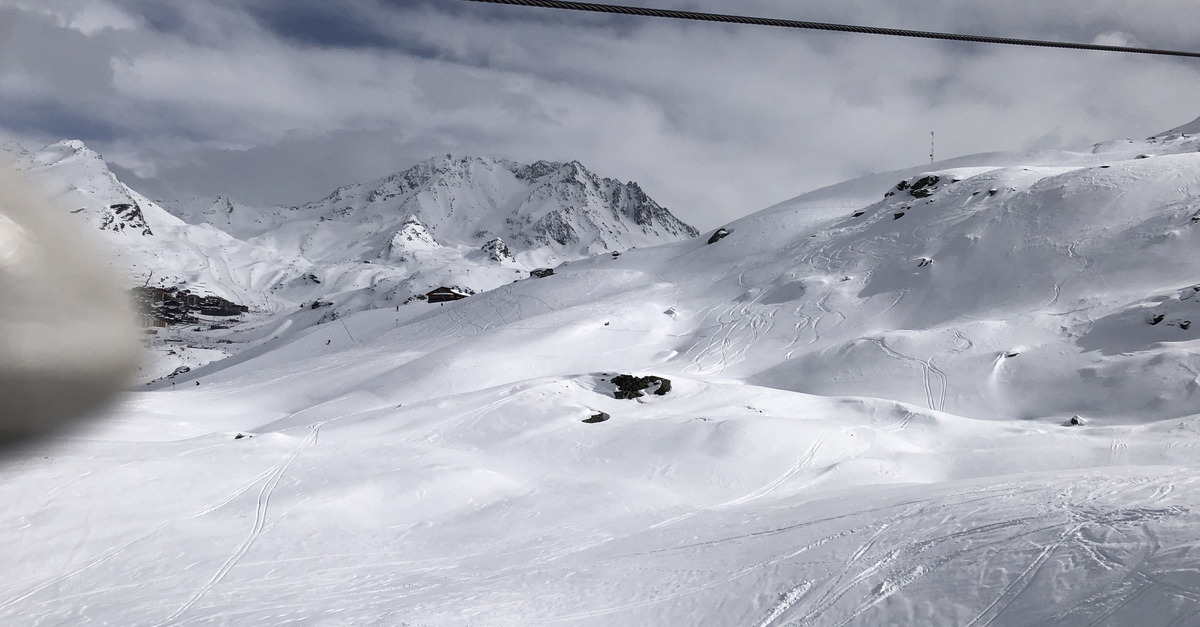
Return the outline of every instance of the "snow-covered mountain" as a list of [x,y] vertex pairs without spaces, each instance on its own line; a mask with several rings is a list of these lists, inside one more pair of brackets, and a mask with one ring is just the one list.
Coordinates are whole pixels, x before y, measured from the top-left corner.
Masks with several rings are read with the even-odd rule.
[[[248,317],[256,319],[287,310],[332,308],[292,321],[310,325],[360,310],[409,304],[440,285],[467,293],[488,290],[528,276],[531,271],[600,252],[615,252],[692,237],[697,232],[647,196],[636,184],[598,177],[576,162],[523,165],[494,159],[439,157],[374,182],[343,187],[321,200],[298,207],[251,208],[226,198],[164,203],[169,211],[126,186],[109,169],[102,157],[77,140],[65,140],[31,153],[16,146],[8,146],[20,170],[70,210],[72,218],[97,233],[130,284],[216,296],[249,308]],[[228,355],[229,345],[185,360],[176,347],[162,346],[162,355],[145,374],[163,373]]]
[[427,160],[407,170],[368,183],[343,186],[321,200],[297,207],[257,210],[220,199],[206,207],[180,205],[180,213],[188,222],[213,224],[243,239],[256,239],[316,261],[387,260],[404,253],[396,250],[396,236],[416,220],[439,245],[479,247],[498,237],[520,257],[524,254],[567,260],[594,254],[659,244],[695,236],[698,232],[648,197],[635,182],[625,183],[593,174],[577,162],[555,163],[540,161],[528,166],[504,160],[446,155]]
[[58,202],[76,222],[97,235],[97,241],[110,255],[110,260],[130,284],[168,287],[185,286],[194,290],[227,298],[262,311],[276,311],[283,305],[270,294],[271,287],[289,275],[288,268],[304,267],[303,261],[274,250],[241,241],[210,225],[187,224],[123,183],[111,172],[101,156],[77,140],[65,140],[31,153],[12,146],[8,148],[18,170]]
[[[10,551],[0,562],[17,576],[0,598],[0,619],[12,622],[207,623],[700,625],[1187,625],[1200,611],[1194,556],[1200,549],[1200,412],[1200,142],[1198,121],[1151,138],[1100,143],[1090,152],[987,153],[859,179],[803,195],[695,238],[559,263],[551,275],[505,283],[454,302],[388,308],[314,304],[233,328],[177,337],[240,346],[233,355],[133,394],[106,424],[0,473],[9,516],[26,524],[0,527]],[[460,245],[501,266],[522,241],[496,223],[460,223],[448,232],[418,192],[365,202],[381,184],[347,190],[344,199],[293,210],[332,218],[339,207],[389,226],[337,266],[441,254]],[[227,226],[255,242],[309,241],[311,252],[336,250],[325,226],[276,235]],[[620,374],[644,375],[657,393],[623,399]],[[332,310],[342,311],[337,324],[311,324]]]

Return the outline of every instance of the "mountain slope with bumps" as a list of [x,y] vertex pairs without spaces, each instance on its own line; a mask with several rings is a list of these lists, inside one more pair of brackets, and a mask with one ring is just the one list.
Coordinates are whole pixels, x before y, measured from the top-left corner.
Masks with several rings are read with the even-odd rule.
[[[444,302],[373,308],[369,287],[195,337],[229,341],[233,354],[132,393],[91,430],[0,469],[0,489],[14,525],[0,527],[12,582],[0,590],[0,621],[73,624],[274,623],[489,625],[1065,625],[1185,625],[1200,612],[1200,479],[1200,217],[1200,121],[1147,139],[1101,143],[1088,152],[988,153],[867,177],[808,193],[689,239],[571,260],[473,294],[449,290]],[[498,268],[518,269],[530,253],[501,221],[469,221],[435,201],[464,191],[397,182],[369,203],[375,184],[294,211],[318,222],[238,235],[259,246],[307,243],[309,253],[341,250],[320,219],[341,210],[387,226],[307,280],[315,291],[340,270],[448,256],[459,248]],[[524,180],[508,169],[469,163],[500,215],[542,220]]]

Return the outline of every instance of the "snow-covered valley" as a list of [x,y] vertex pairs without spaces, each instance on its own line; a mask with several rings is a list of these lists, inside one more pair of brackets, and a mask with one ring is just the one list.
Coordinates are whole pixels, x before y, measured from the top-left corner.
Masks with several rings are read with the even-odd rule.
[[[158,243],[123,249],[128,261],[172,269],[165,277],[251,306],[237,324],[159,328],[157,338],[200,352],[187,371],[163,380],[167,359],[98,420],[0,464],[5,580],[0,586],[0,623],[45,625],[868,625],[1191,625],[1200,613],[1200,498],[1195,471],[1200,450],[1200,139],[1198,122],[1146,140],[1099,143],[1092,152],[989,153],[858,179],[801,196],[689,239],[681,229],[618,237],[616,222],[589,221],[611,239],[527,240],[506,228],[539,223],[547,207],[511,198],[569,198],[523,186],[538,172],[581,182],[552,190],[607,190],[598,197],[635,198],[575,169],[500,167],[496,161],[446,160],[493,192],[485,205],[526,222],[450,211],[454,204],[420,198],[414,175],[355,187],[289,214],[201,202],[168,210],[134,196]],[[670,390],[618,399],[614,375],[669,378]],[[438,285],[470,285],[477,294],[437,304],[409,298]],[[497,260],[479,248],[497,236],[518,252]],[[83,191],[49,186],[71,210]],[[119,203],[106,196],[85,214],[103,226],[100,210]],[[340,230],[336,215],[363,218]],[[410,247],[393,255],[397,236]]]

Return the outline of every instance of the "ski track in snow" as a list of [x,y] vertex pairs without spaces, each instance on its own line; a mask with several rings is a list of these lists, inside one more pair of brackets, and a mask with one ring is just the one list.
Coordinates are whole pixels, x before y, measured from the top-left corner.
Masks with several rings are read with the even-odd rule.
[[582,612],[558,616],[542,621],[547,624],[590,619],[660,604],[669,601],[693,595],[731,582],[747,575],[759,569],[761,565],[754,565],[733,572],[727,576],[707,582],[697,586],[660,596],[592,611]]
[[903,431],[908,428],[915,417],[914,413],[910,411],[906,411],[903,416],[895,425],[883,429],[888,432],[895,433]]
[[878,346],[888,356],[901,361],[916,364],[921,367],[927,403],[928,408],[937,411],[943,411],[945,406],[947,393],[947,375],[935,365],[932,358],[928,360],[923,360],[900,353],[892,348],[884,338],[866,338]]
[[1123,465],[1126,461],[1128,449],[1128,445],[1126,441],[1122,439],[1114,439],[1111,444],[1110,451],[1111,449],[1110,462],[1114,465]]
[[[814,343],[819,337],[816,333],[815,329],[810,328],[814,319],[803,312],[803,305],[794,311],[794,317],[800,318],[800,322],[798,322],[793,326],[794,334],[791,340],[784,348],[790,349],[801,341],[803,334],[806,329],[810,329],[811,331],[815,338],[808,344]],[[784,358],[786,360],[791,360],[796,350],[788,350]]]
[[[998,545],[1008,545],[1020,538],[1057,528],[1057,526],[1028,528],[1028,523],[1034,522],[1036,518],[1019,518],[979,526],[927,539],[907,540],[896,544],[861,568],[855,569],[854,564],[865,556],[876,543],[883,529],[878,530],[875,535],[854,554],[843,569],[826,584],[828,590],[803,616],[787,625],[810,624],[832,612],[837,604],[853,590],[879,576],[879,581],[870,592],[860,596],[844,620],[836,624],[840,627],[847,625],[878,604],[952,561],[972,553],[993,549]],[[1025,589],[1053,550],[1036,559],[1010,588],[1023,580]],[[1015,533],[993,541],[973,542],[974,536],[993,533],[1013,528]],[[926,553],[950,541],[959,541],[961,545],[925,560],[919,559]],[[919,508],[910,514],[896,517],[893,523],[913,518],[925,508]],[[853,569],[854,574],[846,584],[840,583]],[[1062,536],[1070,536],[1070,530]]]
[[257,497],[254,522],[248,535],[235,551],[218,569],[214,575],[181,606],[161,622],[156,625],[160,627],[174,622],[190,609],[225,578],[225,577],[250,550],[252,546],[261,534],[266,521],[266,517],[272,495],[279,482],[300,454],[316,445],[320,428],[330,421],[325,421],[310,426],[308,435],[281,463],[267,473],[266,480]]
[[888,552],[883,559],[874,562],[853,576],[849,584],[839,587],[842,581],[849,575],[856,565],[875,545],[883,534],[890,528],[893,523],[883,523],[875,531],[849,558],[842,569],[831,579],[821,583],[828,588],[824,595],[816,602],[816,606],[807,614],[798,620],[802,623],[821,614],[844,596],[849,591],[890,563],[900,554],[898,550]]
[[1042,306],[1042,309],[1048,309],[1057,304],[1060,298],[1062,287],[1067,280],[1061,280],[1056,282],[1053,289],[1054,291],[1053,296],[1049,302]]
[[909,293],[909,288],[903,288],[897,292],[896,299],[884,310],[876,317],[881,317],[889,313],[899,305]]
[[1066,541],[1070,537],[1078,531],[1079,525],[1073,525],[1063,531],[1054,543],[1044,548],[1037,556],[978,616],[968,623],[966,627],[989,627],[1001,613],[1017,599],[1029,586],[1053,553],[1059,549]]
[[821,298],[816,301],[816,306],[824,313],[814,324],[814,332],[816,332],[816,326],[828,315],[836,316],[838,319],[826,329],[828,331],[841,325],[847,318],[842,312],[833,310],[828,307],[827,302],[834,293],[828,292]]
[[696,351],[699,342],[688,349],[689,354],[695,351],[682,371],[689,374],[719,374],[729,367],[744,360],[761,338],[769,334],[774,325],[775,308],[758,311],[757,298],[746,304],[732,303],[715,316],[716,325],[708,335],[703,347]]
[[[995,552],[1025,537],[1034,545],[1044,544],[1031,537],[1050,531],[1059,531],[1056,540],[1044,548],[1003,591],[978,614],[971,624],[986,625],[999,616],[1029,587],[1051,557],[1070,539],[1079,537],[1078,532],[1083,523],[1069,521],[1058,523],[1040,524],[1052,511],[979,525],[929,538],[907,540],[894,544],[862,566],[858,566],[882,540],[885,532],[905,521],[916,521],[920,515],[936,518],[937,510],[962,507],[971,503],[972,498],[954,503],[941,503],[931,509],[929,503],[917,503],[898,514],[885,518],[875,525],[855,526],[825,537],[767,562],[778,563],[837,539],[867,532],[873,534],[855,550],[840,570],[806,588],[789,599],[782,611],[769,614],[769,620],[758,624],[770,624],[795,609],[804,614],[786,625],[812,624],[831,613],[837,604],[854,589],[872,580],[879,580],[870,593],[861,596],[838,625],[848,625],[887,598],[954,560],[979,551]],[[922,555],[949,542],[957,543],[948,551],[921,561]],[[989,493],[976,501],[990,502],[1005,496],[1005,492]],[[977,536],[992,536],[1001,532],[1001,537],[986,540]]]
[[741,505],[753,500],[761,498],[769,494],[803,470],[812,466],[822,446],[831,437],[833,430],[828,428],[818,436],[803,455],[797,461],[794,465],[777,478],[750,493],[738,498],[716,506],[714,508],[721,508]]
[[6,609],[46,589],[57,586],[87,571],[116,557],[137,544],[154,536],[177,524],[205,516],[222,508],[250,490],[272,474],[276,469],[272,468],[262,472],[216,501],[188,515],[168,521],[141,535],[115,548],[98,555],[71,571],[49,578],[32,588],[0,605],[0,610]]
[[957,354],[964,353],[973,349],[975,345],[973,341],[968,338],[959,330],[955,330],[955,341],[962,344],[956,346],[952,351]]
[[769,627],[778,619],[791,609],[813,586],[812,582],[806,581],[794,587],[782,596],[777,604],[771,608],[765,617],[760,621],[753,626],[755,627]]

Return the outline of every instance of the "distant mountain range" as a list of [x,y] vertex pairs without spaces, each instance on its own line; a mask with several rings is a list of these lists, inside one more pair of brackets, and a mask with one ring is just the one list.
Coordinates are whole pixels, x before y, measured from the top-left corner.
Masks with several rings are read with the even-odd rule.
[[385,261],[395,256],[395,237],[408,223],[420,222],[438,245],[478,247],[498,237],[517,253],[546,249],[552,255],[566,259],[674,241],[699,234],[645,194],[638,185],[597,176],[577,162],[557,163],[542,161],[526,165],[503,160],[447,155],[430,159],[404,171],[371,182],[341,187],[323,199],[297,207],[249,208],[222,198],[206,205],[202,202],[178,203],[170,209],[192,224],[211,224],[241,239],[269,242],[280,250],[322,261],[372,260]]
[[51,194],[82,222],[99,231],[120,269],[133,283],[212,294],[249,307],[257,313],[269,313],[319,299],[357,309],[405,303],[442,284],[470,291],[486,290],[530,275],[528,271],[604,252],[615,252],[690,238],[698,233],[648,196],[635,182],[624,183],[594,174],[579,163],[538,162],[528,165],[491,158],[440,156],[376,181],[341,187],[324,198],[301,206],[252,207],[224,198],[153,202],[125,185],[110,170],[102,157],[78,140],[64,140],[32,153],[9,145],[20,169]]

